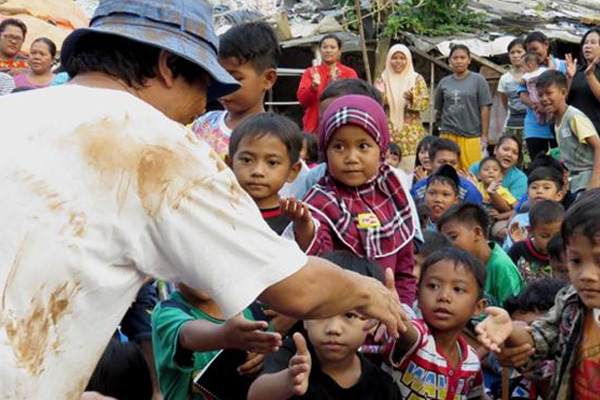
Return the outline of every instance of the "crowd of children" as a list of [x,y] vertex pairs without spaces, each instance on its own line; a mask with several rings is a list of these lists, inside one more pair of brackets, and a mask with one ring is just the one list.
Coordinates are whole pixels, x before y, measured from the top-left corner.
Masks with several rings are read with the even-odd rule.
[[[300,321],[278,314],[256,301],[233,319],[225,320],[218,304],[209,295],[181,284],[151,310],[151,335],[156,381],[165,400],[204,399],[359,399],[467,399],[499,397],[504,385],[510,385],[510,397],[537,399],[599,399],[600,389],[600,140],[592,122],[583,112],[567,103],[570,81],[562,72],[554,70],[533,50],[523,54],[523,77],[516,83],[525,86],[539,124],[554,123],[559,153],[558,160],[544,154],[531,156],[527,175],[517,167],[522,161],[522,138],[506,135],[497,143],[493,154],[466,166],[476,152],[463,153],[466,142],[446,133],[441,137],[427,136],[418,144],[413,172],[400,171],[402,148],[391,142],[389,123],[379,92],[362,80],[335,80],[319,90],[318,134],[303,133],[295,122],[284,116],[265,112],[264,97],[276,82],[280,51],[276,35],[267,23],[244,23],[231,29],[220,38],[219,63],[242,84],[241,89],[219,100],[225,110],[206,113],[190,126],[197,136],[207,141],[234,174],[246,195],[253,199],[266,224],[279,235],[296,242],[308,255],[321,256],[343,268],[383,281],[411,316],[399,338],[390,337],[375,321],[366,320],[358,310],[320,320]],[[144,376],[130,375],[141,386],[152,385],[140,349],[113,338],[88,387],[124,399],[148,398],[148,389],[131,393],[116,388],[128,385],[122,375],[109,373],[116,364],[129,364]],[[462,45],[453,50],[455,67],[465,59],[460,77],[468,77],[469,49]],[[510,380],[502,382],[498,377],[511,365]],[[483,135],[474,125],[468,136]]]

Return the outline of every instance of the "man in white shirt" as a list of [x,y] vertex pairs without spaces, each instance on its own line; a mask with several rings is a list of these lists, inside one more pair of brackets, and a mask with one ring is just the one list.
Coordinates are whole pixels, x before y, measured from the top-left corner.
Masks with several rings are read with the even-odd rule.
[[[318,258],[307,258],[294,243],[278,237],[268,228],[251,198],[241,189],[230,170],[205,143],[197,140],[183,125],[203,112],[208,98],[218,98],[240,87],[216,62],[217,45],[209,4],[199,0],[102,0],[89,29],[75,31],[63,44],[62,65],[73,78],[70,84],[0,98],[0,117],[5,125],[0,140],[0,183],[4,192],[0,199],[0,391],[1,399],[79,399],[103,349],[147,276],[185,283],[209,293],[230,318],[257,298],[277,311],[298,318],[321,318],[353,309],[384,322],[393,334],[403,327],[404,315],[390,291],[375,281],[342,270]],[[29,118],[17,118],[26,112]]]

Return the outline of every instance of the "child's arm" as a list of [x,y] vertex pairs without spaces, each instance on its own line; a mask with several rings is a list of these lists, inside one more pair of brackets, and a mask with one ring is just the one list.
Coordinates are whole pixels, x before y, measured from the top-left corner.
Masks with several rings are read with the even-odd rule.
[[494,209],[501,213],[508,212],[512,210],[512,208],[506,200],[498,193],[498,189],[499,189],[502,183],[501,181],[497,181],[491,183],[489,187],[486,190],[490,197],[491,203]]
[[589,180],[587,185],[587,189],[591,189],[600,187],[600,140],[598,135],[594,135],[585,139],[587,145],[591,147],[593,151],[594,157],[592,174]]
[[518,347],[527,344],[533,347],[534,343],[531,334],[525,328],[518,324],[513,323],[509,315],[504,309],[497,307],[488,307],[486,310],[487,315],[486,319],[476,326],[475,329],[479,342],[485,346],[489,350],[500,354],[500,346],[505,343],[509,347]]
[[264,374],[257,378],[252,384],[249,390],[247,400],[286,400],[293,396],[300,396],[305,394],[308,388],[308,382],[311,369],[311,357],[304,338],[300,333],[295,333],[293,337],[297,350],[295,356],[290,359],[288,368],[273,374]]
[[307,204],[298,200],[293,196],[288,199],[282,198],[280,200],[281,211],[284,215],[291,219],[294,225],[294,237],[299,246],[303,251],[307,251],[314,239],[315,233],[315,224]]

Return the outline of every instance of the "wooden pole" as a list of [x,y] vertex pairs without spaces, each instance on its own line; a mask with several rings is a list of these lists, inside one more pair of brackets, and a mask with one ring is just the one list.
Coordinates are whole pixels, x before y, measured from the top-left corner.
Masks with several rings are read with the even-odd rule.
[[510,395],[509,390],[509,368],[503,366],[502,369],[502,400],[509,400]]
[[430,62],[431,69],[430,82],[430,106],[429,129],[429,135],[433,135],[433,128],[435,120],[435,110],[434,97],[435,93],[434,89],[435,83],[435,64],[432,62]]
[[361,7],[360,0],[355,0],[355,8],[359,24],[360,45],[361,47],[364,65],[365,65],[365,70],[367,77],[367,81],[372,85],[372,79],[369,61],[368,55],[365,38],[364,30],[363,21],[361,13]]

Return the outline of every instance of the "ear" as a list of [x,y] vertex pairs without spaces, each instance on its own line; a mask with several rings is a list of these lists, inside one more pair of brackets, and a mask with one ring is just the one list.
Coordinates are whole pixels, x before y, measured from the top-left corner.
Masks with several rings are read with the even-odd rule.
[[230,154],[226,154],[224,157],[224,161],[231,170],[232,168],[232,160],[229,155]]
[[277,80],[277,74],[276,69],[272,68],[263,72],[263,85],[265,90],[269,90],[273,87]]
[[290,168],[286,182],[288,183],[292,183],[297,177],[300,172],[302,165],[300,161],[294,163]]
[[172,88],[174,85],[175,78],[171,69],[168,64],[171,59],[175,56],[167,51],[161,50],[159,54],[157,69],[157,77],[163,84],[167,88]]
[[483,230],[480,226],[476,226],[474,227],[473,228],[473,232],[475,237],[475,241],[477,242],[482,241],[488,241],[485,239],[485,235],[483,234]]
[[475,306],[473,316],[476,317],[483,313],[487,307],[489,305],[487,300],[485,299],[482,299],[478,300]]
[[557,194],[556,198],[557,198],[556,202],[562,202],[566,194],[565,189],[558,191]]

